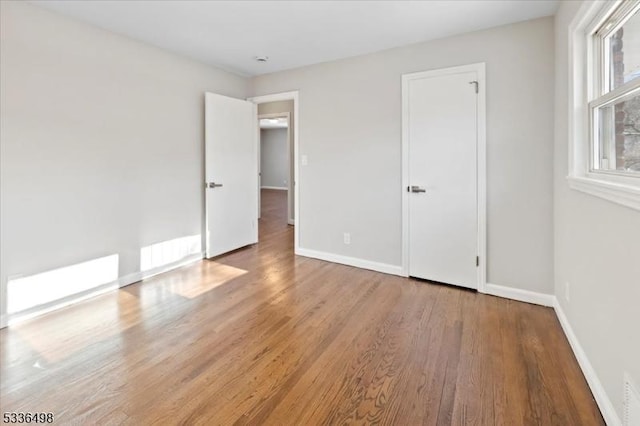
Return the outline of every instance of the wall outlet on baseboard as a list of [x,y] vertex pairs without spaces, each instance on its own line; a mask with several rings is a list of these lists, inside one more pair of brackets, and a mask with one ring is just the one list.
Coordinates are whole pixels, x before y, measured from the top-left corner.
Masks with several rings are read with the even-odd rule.
[[351,242],[351,237],[350,233],[345,232],[343,235],[343,240],[345,245],[349,245]]
[[567,302],[570,302],[570,284],[569,282],[565,282],[565,298]]

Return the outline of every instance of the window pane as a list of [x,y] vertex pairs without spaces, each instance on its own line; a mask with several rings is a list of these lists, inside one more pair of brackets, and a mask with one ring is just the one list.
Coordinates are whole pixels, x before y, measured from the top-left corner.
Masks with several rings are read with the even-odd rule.
[[609,86],[611,91],[627,82],[640,77],[640,11],[637,11],[633,16],[624,23],[616,32],[609,36],[607,44],[609,51]]
[[624,101],[620,101],[611,105],[598,108],[596,112],[596,118],[598,125],[598,145],[596,155],[595,168],[602,170],[611,170],[640,173],[640,94]]

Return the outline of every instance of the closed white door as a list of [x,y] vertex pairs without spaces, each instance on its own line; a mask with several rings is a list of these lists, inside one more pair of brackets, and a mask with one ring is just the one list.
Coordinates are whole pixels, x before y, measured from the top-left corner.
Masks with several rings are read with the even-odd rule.
[[205,105],[205,139],[206,257],[211,258],[258,241],[257,219],[258,215],[258,170],[256,132],[257,112],[256,105],[250,102],[206,92]]
[[478,112],[477,73],[466,71],[408,79],[405,83],[406,128],[408,132],[408,151],[409,185],[406,189],[409,193],[409,276],[470,288],[477,288],[478,224],[477,159]]

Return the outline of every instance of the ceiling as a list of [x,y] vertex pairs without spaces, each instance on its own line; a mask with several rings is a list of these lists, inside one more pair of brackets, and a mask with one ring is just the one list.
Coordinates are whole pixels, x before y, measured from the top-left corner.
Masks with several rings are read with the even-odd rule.
[[[31,3],[87,22],[223,69],[247,76],[252,76],[369,53],[400,46],[554,14],[558,5],[558,0],[364,1],[161,1],[137,0],[121,1],[33,0]],[[270,57],[267,63],[256,62],[254,58],[263,55]]]

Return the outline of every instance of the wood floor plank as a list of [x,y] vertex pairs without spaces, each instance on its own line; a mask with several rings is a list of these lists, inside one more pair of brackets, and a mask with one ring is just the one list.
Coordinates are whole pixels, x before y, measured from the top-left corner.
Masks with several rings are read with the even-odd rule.
[[[255,342],[256,351],[244,352],[243,357],[236,360],[237,370],[243,374],[235,374],[229,381],[225,381],[226,374],[215,378],[220,385],[216,393],[209,395],[209,400],[224,397],[237,402],[214,412],[216,418],[227,424],[248,410],[255,410],[265,396],[275,392],[288,377],[296,371],[299,365],[305,362],[305,357],[310,356],[308,350],[316,339],[324,341],[331,337],[326,335],[338,329],[341,315],[336,315],[335,311],[326,308],[326,303],[321,303],[325,309],[310,306],[306,309],[300,304],[303,313],[300,321],[292,320],[277,332],[266,336],[264,340]],[[334,291],[334,295],[342,297],[346,309],[353,308],[360,299],[360,295],[354,293],[347,287],[344,292]],[[316,317],[322,317],[327,323],[324,332],[309,329],[312,325],[305,322],[310,312],[314,312]],[[207,398],[204,398],[193,411],[206,418]]]
[[598,425],[605,424],[552,309],[502,299],[448,286],[397,277],[293,255],[293,228],[286,223],[286,191],[262,190],[261,243],[212,260],[199,262],[0,331],[0,411],[54,412],[57,424],[193,425],[303,425],[366,424],[395,425]]

